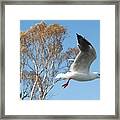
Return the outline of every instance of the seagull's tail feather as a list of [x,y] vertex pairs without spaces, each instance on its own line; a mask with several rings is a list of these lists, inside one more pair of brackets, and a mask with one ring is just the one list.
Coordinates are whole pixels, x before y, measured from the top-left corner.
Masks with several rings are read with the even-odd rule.
[[68,59],[68,61],[74,61],[74,59]]
[[59,79],[64,78],[65,73],[64,75],[64,73],[61,73],[59,74],[54,78]]

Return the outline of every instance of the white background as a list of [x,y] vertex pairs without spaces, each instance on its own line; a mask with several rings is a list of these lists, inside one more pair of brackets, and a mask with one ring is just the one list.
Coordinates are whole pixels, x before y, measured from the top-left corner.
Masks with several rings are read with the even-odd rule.
[[[114,115],[115,113],[115,6],[113,5],[68,5],[70,6],[62,5],[7,5],[5,7],[5,115]],[[55,20],[60,20],[100,20],[100,72],[101,76],[100,81],[100,100],[48,100],[44,101],[34,100],[33,101],[27,100],[22,101],[19,97],[20,91],[20,77],[19,73],[20,63],[20,43],[19,45],[20,37],[20,20]]]

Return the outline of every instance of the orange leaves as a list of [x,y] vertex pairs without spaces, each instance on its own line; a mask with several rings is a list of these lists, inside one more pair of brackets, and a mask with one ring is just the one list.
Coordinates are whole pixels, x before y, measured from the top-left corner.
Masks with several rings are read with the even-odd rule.
[[75,58],[75,56],[79,53],[79,49],[77,48],[69,48],[68,51],[65,52],[63,58],[65,60],[71,58]]
[[39,38],[40,43],[41,41],[42,43],[45,38],[45,33],[47,26],[44,22],[42,22],[36,26],[38,30],[38,34],[40,39]]
[[41,47],[43,47],[47,42],[51,42],[54,43],[54,46],[50,47],[49,45],[49,51],[53,52],[51,53],[53,54],[57,54],[57,52],[59,52],[60,47],[61,49],[60,40],[63,40],[60,38],[64,36],[62,35],[65,35],[66,31],[66,29],[62,26],[58,24],[47,25],[46,23],[42,21],[43,22],[39,22],[41,23],[34,25],[36,26],[32,26],[29,30],[25,32],[21,32],[20,35],[20,51],[22,52],[26,52],[27,50],[27,46],[28,48],[27,44],[29,43],[33,43],[34,45],[35,41],[38,41]]
[[20,52],[24,52],[23,53],[27,52],[27,50],[26,46],[22,45],[20,47]]
[[47,25],[43,22],[39,23],[41,24],[38,24],[37,28],[41,31],[44,31],[46,29]]
[[61,34],[65,33],[65,31],[66,31],[64,27],[59,25],[60,24],[55,24],[48,26],[46,30],[46,32],[49,38],[50,37],[53,35],[59,36]]
[[27,32],[20,32],[20,38],[25,37],[26,33]]
[[78,54],[79,50],[78,48],[69,48],[68,52],[76,55]]
[[39,42],[40,41],[44,39],[45,41],[45,38],[48,38],[54,35],[55,36],[60,36],[60,35],[65,33],[66,31],[66,29],[62,26],[58,24],[54,24],[47,26],[47,24],[45,24],[42,20],[42,22],[36,25],[31,27],[27,32],[23,32],[19,33],[22,34],[20,36],[21,40],[24,36],[25,40],[27,37],[30,41],[30,39],[34,39],[38,40],[39,38]]
[[61,47],[59,44],[53,44],[55,45],[49,44],[48,47],[49,52],[49,56],[56,56],[58,54]]

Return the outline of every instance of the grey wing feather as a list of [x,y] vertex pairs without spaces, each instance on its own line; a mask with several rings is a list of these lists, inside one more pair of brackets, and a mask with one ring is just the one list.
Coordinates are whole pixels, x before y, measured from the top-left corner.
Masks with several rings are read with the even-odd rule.
[[[96,58],[96,53],[94,48],[86,39],[84,42],[84,39],[79,39],[78,37],[78,44],[79,42],[78,46],[80,49],[80,51],[76,57],[70,68],[70,71],[75,71],[83,73],[88,73],[89,71],[90,66],[92,63]],[[80,35],[79,37],[81,37]]]

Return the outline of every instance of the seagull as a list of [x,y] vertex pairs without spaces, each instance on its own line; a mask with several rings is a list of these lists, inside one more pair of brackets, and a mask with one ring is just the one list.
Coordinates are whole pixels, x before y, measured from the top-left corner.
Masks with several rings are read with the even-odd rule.
[[79,52],[74,60],[74,61],[71,65],[69,71],[66,73],[61,73],[56,76],[56,79],[59,79],[68,80],[67,83],[63,84],[62,87],[66,88],[68,86],[69,82],[71,79],[81,82],[85,81],[89,81],[94,80],[100,78],[100,73],[96,72],[90,72],[90,67],[93,62],[96,58],[96,53],[95,49],[91,44],[90,42],[80,35],[76,33],[77,37],[78,43]]

